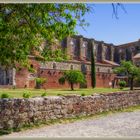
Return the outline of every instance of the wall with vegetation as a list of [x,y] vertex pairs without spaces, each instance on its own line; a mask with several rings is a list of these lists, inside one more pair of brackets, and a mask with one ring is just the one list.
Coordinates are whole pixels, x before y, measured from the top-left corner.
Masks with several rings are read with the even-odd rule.
[[114,110],[124,108],[131,106],[139,105],[140,103],[140,91],[129,91],[127,92],[120,92],[104,94],[96,94],[89,96],[70,95],[68,96],[58,96],[42,97],[38,97],[27,99],[0,99],[0,131],[2,131],[8,129],[18,128],[22,127],[26,125],[33,124],[38,122],[42,122],[53,119],[68,118],[73,118],[71,117],[90,115],[105,111]]

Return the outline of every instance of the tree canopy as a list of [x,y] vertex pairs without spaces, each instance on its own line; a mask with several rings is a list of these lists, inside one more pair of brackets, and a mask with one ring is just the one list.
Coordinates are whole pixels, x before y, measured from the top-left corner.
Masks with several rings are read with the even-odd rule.
[[[44,40],[47,42],[48,46],[53,43],[55,39],[59,40],[59,41],[66,37],[66,36],[70,36],[76,33],[75,29],[76,25],[82,26],[83,27],[89,24],[84,20],[84,15],[92,10],[92,6],[88,4],[81,4],[77,3],[65,4],[49,3],[45,3],[47,4],[0,4],[0,33],[1,31],[0,38],[1,42],[0,43],[0,65],[15,67],[17,63],[21,65],[26,66],[28,65],[28,56],[32,50],[35,50],[40,51],[40,47],[39,47]],[[112,4],[114,14],[117,15],[117,12],[118,6],[123,6],[120,4]],[[44,51],[43,55],[50,55],[49,59],[47,56],[46,60],[52,60],[51,55],[52,57],[52,52],[50,52]],[[60,61],[63,55],[58,51],[57,53],[56,51],[54,56],[60,55],[58,61]]]
[[35,49],[39,51],[39,47],[42,41],[46,40],[48,45],[50,44],[56,39],[60,40],[67,36],[75,34],[75,26],[78,25],[82,26],[86,25],[85,19],[81,18],[85,15],[85,13],[90,11],[90,7],[85,4],[77,4],[79,3],[71,4],[61,4],[49,3],[47,4],[0,4],[0,32],[1,30],[0,38],[1,42],[0,43],[0,64],[2,65],[15,67],[18,62],[22,65],[26,66],[28,62],[27,60],[29,54],[32,49]]
[[75,70],[71,70],[64,72],[64,75],[59,79],[59,83],[62,84],[64,84],[66,80],[70,85],[71,87],[71,90],[74,90],[74,84],[81,83],[82,84],[86,82],[85,79],[84,74],[83,76],[82,72]]
[[116,67],[118,68],[114,69],[114,72],[118,74],[122,74],[128,77],[128,80],[130,80],[130,89],[133,90],[133,85],[134,79],[138,77],[140,73],[140,68],[139,68],[136,66],[130,61],[122,61],[120,67]]

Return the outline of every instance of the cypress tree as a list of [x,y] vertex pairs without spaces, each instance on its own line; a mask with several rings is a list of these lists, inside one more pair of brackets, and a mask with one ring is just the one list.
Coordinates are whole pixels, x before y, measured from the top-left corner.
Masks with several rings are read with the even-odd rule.
[[91,84],[94,89],[96,86],[96,77],[95,64],[94,55],[94,51],[92,41],[90,42],[91,46]]

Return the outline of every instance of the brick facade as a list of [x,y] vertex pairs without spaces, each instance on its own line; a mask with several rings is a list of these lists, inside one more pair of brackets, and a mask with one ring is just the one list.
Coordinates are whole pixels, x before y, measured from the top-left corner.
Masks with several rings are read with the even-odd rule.
[[[36,71],[35,73],[31,73],[25,68],[15,72],[14,70],[10,70],[6,72],[2,69],[0,69],[0,85],[6,86],[7,85],[16,85],[16,87],[21,88],[34,88],[36,85],[35,78],[38,77],[42,77],[47,78],[47,82],[43,84],[42,88],[68,88],[69,86],[67,82],[65,85],[61,85],[58,83],[58,79],[63,75],[63,71],[73,69],[81,71],[83,71],[83,67],[86,71],[85,75],[87,83],[84,87],[92,87],[91,86],[91,67],[90,69],[91,61],[91,47],[93,47],[94,55],[96,66],[96,86],[99,87],[109,87],[109,83],[113,81],[115,76],[113,72],[114,67],[118,66],[118,64],[122,60],[132,60],[133,56],[137,54],[140,50],[140,39],[139,41],[126,44],[122,45],[116,46],[112,44],[108,44],[102,41],[97,41],[93,39],[89,39],[82,36],[71,36],[73,37],[68,37],[61,42],[63,43],[58,44],[62,46],[62,50],[66,53],[69,59],[68,61],[60,62],[47,62],[43,63],[35,60],[35,57],[31,55],[29,58],[30,62],[32,66]],[[75,87],[83,87],[83,86],[77,84]],[[53,49],[57,48],[56,45]]]
[[[26,69],[21,69],[20,71],[16,72],[16,86],[20,88],[28,87],[29,88],[33,88],[36,86],[35,79],[37,77],[47,78],[47,82],[42,85],[42,88],[46,89],[49,88],[69,88],[69,84],[67,83],[64,84],[66,85],[60,85],[58,81],[58,79],[62,76],[64,71],[66,70],[70,70],[73,65],[73,69],[81,71],[82,64],[83,65],[85,65],[86,69],[86,73],[85,75],[87,83],[86,82],[86,87],[91,87],[91,77],[90,66],[90,62],[86,63],[85,63],[78,61],[74,61],[56,62],[47,62],[44,64],[33,59],[31,60],[30,60],[34,68],[35,68],[37,72],[35,73],[31,73]],[[113,81],[114,75],[112,70],[112,66],[104,64],[96,64],[96,71],[97,87],[109,87],[109,82]],[[74,86],[77,88],[82,87],[78,84]],[[55,63],[55,68],[53,68],[53,67]]]

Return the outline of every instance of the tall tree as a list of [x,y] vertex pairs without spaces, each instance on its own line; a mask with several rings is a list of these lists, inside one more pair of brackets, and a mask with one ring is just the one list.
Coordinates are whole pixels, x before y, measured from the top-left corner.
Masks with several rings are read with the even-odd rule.
[[140,72],[140,68],[136,67],[131,61],[122,61],[120,67],[115,68],[114,71],[114,72],[118,74],[122,74],[128,77],[128,79],[130,82],[130,90],[133,90],[133,85],[135,78],[137,78],[139,76]]
[[94,89],[96,86],[96,77],[95,64],[94,53],[93,44],[92,40],[90,41],[91,45],[91,84]]

